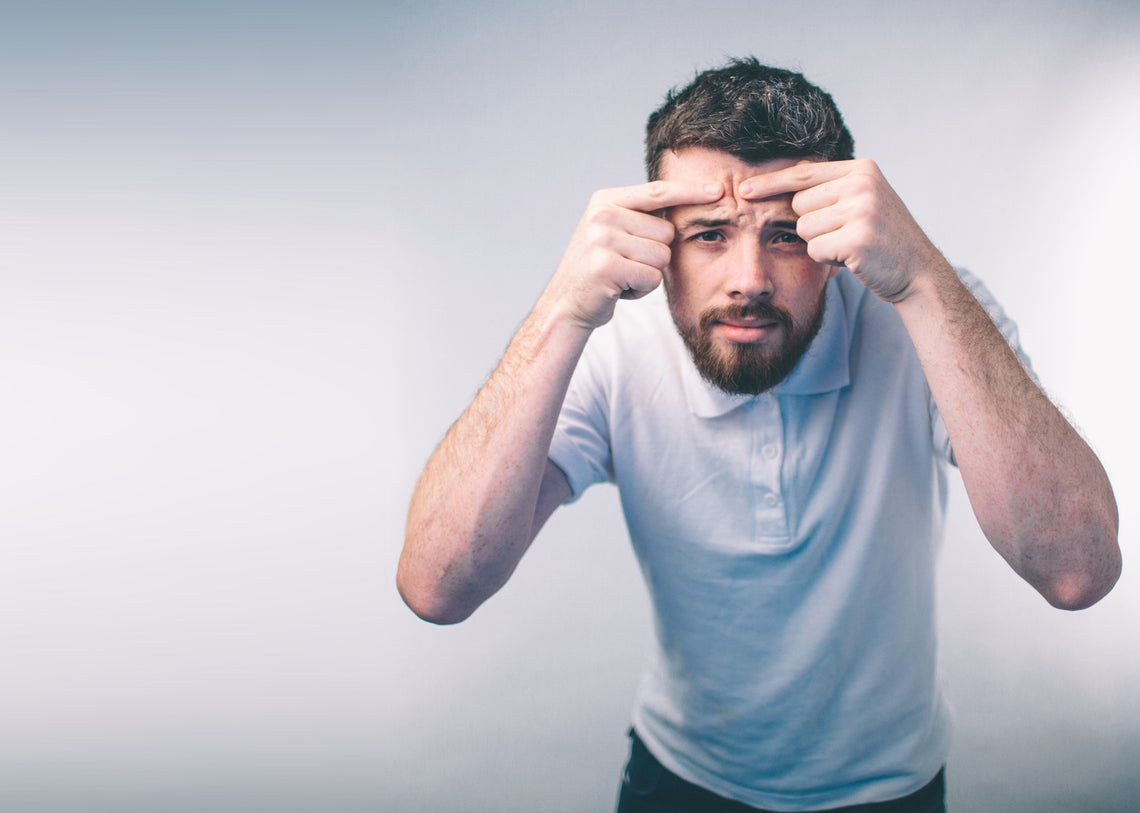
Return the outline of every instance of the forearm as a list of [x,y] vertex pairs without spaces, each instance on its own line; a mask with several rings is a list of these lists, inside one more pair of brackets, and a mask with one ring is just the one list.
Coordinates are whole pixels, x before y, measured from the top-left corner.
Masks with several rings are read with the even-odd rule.
[[1109,591],[1120,573],[1116,504],[1106,474],[1094,453],[1033,381],[979,303],[940,256],[896,306],[913,341],[946,428],[973,510],[986,537],[1011,566],[1055,606],[1077,609],[1094,603]]
[[572,373],[590,332],[563,317],[544,297],[529,316],[512,341],[498,367],[462,416],[455,422],[429,460],[413,494],[407,521],[405,542],[398,569],[398,586],[406,602],[424,619],[447,623],[461,620],[504,584],[533,538],[538,495],[557,418]]

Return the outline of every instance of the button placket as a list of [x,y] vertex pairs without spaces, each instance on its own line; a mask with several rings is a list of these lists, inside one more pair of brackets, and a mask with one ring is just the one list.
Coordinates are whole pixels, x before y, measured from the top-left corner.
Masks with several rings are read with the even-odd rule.
[[765,394],[756,399],[753,411],[752,485],[754,494],[755,534],[758,541],[770,543],[777,541],[786,545],[789,533],[781,480],[781,474],[784,454],[783,439],[783,424],[778,399],[770,394]]

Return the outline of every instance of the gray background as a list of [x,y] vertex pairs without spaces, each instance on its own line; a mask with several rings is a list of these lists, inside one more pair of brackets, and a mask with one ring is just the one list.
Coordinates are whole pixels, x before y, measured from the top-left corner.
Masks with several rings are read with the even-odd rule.
[[1039,375],[1101,453],[1120,499],[1126,574],[1105,602],[1077,615],[1050,609],[986,547],[956,486],[939,581],[944,670],[959,722],[948,775],[957,812],[1140,810],[1140,659],[1135,640],[1140,594],[1133,570],[1137,439],[1133,428],[1140,58],[1140,14],[1132,2],[947,3],[947,10],[904,2],[690,3],[0,2],[0,810],[587,811],[611,807],[624,754],[630,702],[649,629],[646,604],[612,489],[600,488],[554,518],[509,585],[463,626],[437,629],[412,617],[393,590],[405,506],[423,460],[487,375],[551,272],[592,189],[639,182],[643,120],[669,87],[738,53],[804,71],[837,97],[864,156],[873,157],[950,259],[979,273],[1016,318]]

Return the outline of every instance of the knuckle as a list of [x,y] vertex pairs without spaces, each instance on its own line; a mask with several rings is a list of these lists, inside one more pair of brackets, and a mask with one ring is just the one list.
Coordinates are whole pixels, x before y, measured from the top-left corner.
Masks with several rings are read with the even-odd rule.
[[797,183],[806,183],[812,181],[815,177],[814,173],[818,170],[813,162],[803,162],[793,166],[790,170],[792,179]]
[[671,262],[672,253],[669,247],[660,243],[654,244],[653,257],[653,265],[659,269],[663,268]]
[[587,243],[593,247],[607,247],[611,245],[613,241],[613,232],[605,223],[589,223],[586,232]]
[[646,183],[645,190],[648,197],[655,201],[660,200],[667,196],[669,186],[665,181],[659,180]]
[[608,189],[601,189],[595,191],[591,196],[589,200],[589,208],[595,208],[607,202],[612,191]]
[[608,250],[600,247],[594,247],[586,254],[586,267],[592,275],[604,274],[610,266],[611,254]]
[[676,230],[673,224],[665,219],[660,218],[655,220],[650,238],[668,247],[675,240]]
[[855,176],[867,182],[872,185],[883,177],[882,173],[876,162],[870,159],[857,159],[855,166]]
[[605,218],[599,218],[592,214],[591,216],[585,219],[581,225],[580,230],[583,242],[588,245],[593,245],[606,242],[613,230],[611,226],[605,222]]
[[864,216],[872,215],[877,209],[880,192],[880,184],[875,177],[868,175],[856,175],[851,180],[851,195],[852,205],[858,213]]
[[826,262],[828,258],[825,251],[822,247],[819,241],[808,241],[807,246],[807,252],[809,257],[814,261],[818,263]]
[[852,229],[851,239],[853,244],[857,246],[864,247],[872,245],[875,239],[876,230],[872,228],[869,222],[863,221]]
[[591,219],[593,223],[608,227],[613,226],[619,220],[619,208],[610,203],[603,203],[593,209]]

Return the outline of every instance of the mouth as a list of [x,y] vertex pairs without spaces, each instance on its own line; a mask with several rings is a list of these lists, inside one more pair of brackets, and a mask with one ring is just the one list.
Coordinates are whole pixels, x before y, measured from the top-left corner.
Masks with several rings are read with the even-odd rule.
[[733,344],[756,344],[770,341],[782,334],[790,336],[793,325],[792,317],[786,310],[769,302],[760,301],[742,305],[732,305],[709,308],[702,313],[698,321],[700,331],[710,337],[715,337]]
[[738,344],[753,344],[762,342],[768,339],[782,327],[782,323],[778,320],[757,318],[731,318],[718,320],[712,323],[710,330],[730,342]]

